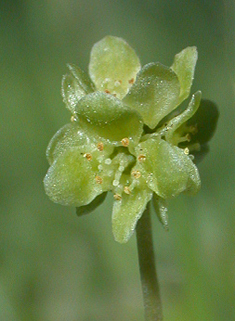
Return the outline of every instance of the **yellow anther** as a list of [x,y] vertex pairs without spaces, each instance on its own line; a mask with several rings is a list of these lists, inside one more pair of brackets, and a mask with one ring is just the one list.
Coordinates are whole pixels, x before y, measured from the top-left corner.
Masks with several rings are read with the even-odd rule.
[[131,190],[130,190],[129,186],[125,186],[124,188],[124,192],[129,195],[131,194]]
[[96,176],[95,179],[97,184],[102,184],[103,180],[100,176]]
[[141,175],[140,171],[136,170],[133,170],[131,173],[132,176],[136,179],[140,178],[141,176]]
[[100,141],[97,145],[97,147],[99,151],[103,151],[104,147],[104,144],[101,142]]
[[184,150],[184,154],[187,155],[189,155],[189,148],[187,146]]
[[113,196],[115,200],[121,200],[122,198],[120,194],[114,194],[114,196]]
[[89,162],[92,158],[92,155],[90,153],[86,153],[82,156],[85,157]]
[[141,153],[138,157],[138,161],[142,162],[146,160],[146,156],[142,154]]
[[125,147],[127,147],[129,144],[129,139],[127,138],[123,138],[121,141],[122,145]]

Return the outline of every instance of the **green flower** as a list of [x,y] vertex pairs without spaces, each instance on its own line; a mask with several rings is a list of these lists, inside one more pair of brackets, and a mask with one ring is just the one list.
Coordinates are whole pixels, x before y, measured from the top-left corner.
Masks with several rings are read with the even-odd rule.
[[89,76],[76,66],[68,65],[70,73],[64,76],[62,82],[62,95],[66,106],[72,114],[71,122],[59,130],[51,140],[47,149],[47,156],[50,166],[44,181],[46,193],[54,202],[77,207],[78,215],[89,213],[102,203],[108,191],[112,192],[114,197],[112,216],[113,233],[116,240],[122,243],[128,241],[148,202],[152,199],[154,207],[161,221],[166,228],[168,224],[166,200],[182,193],[193,195],[200,189],[200,177],[194,161],[199,159],[208,150],[207,143],[215,129],[218,113],[214,104],[208,101],[201,101],[201,91],[195,92],[186,108],[180,105],[189,95],[197,59],[197,47],[188,47],[175,56],[172,66],[167,67],[159,63],[149,63],[141,68],[140,62],[134,50],[121,38],[107,36],[92,47],[89,68]]

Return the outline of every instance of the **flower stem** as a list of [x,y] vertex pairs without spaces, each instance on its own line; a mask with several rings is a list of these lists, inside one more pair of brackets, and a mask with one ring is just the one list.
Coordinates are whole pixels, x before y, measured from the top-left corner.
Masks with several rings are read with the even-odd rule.
[[150,212],[150,202],[138,223],[136,229],[138,252],[140,273],[143,295],[144,304],[145,312],[145,321],[156,321],[163,320],[161,303],[159,287],[155,265],[153,246],[152,235],[151,223]]

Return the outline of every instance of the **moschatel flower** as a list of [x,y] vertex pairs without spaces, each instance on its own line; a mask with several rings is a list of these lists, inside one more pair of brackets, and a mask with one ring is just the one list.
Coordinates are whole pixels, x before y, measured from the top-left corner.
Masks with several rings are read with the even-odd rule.
[[180,105],[189,95],[197,59],[197,47],[188,47],[175,56],[172,66],[167,67],[158,62],[145,65],[141,68],[140,62],[135,52],[123,39],[111,36],[107,36],[92,47],[89,68],[90,77],[75,65],[68,65],[70,73],[64,76],[62,82],[62,95],[66,106],[72,113],[71,122],[59,130],[51,140],[47,149],[47,156],[50,166],[44,180],[45,190],[52,201],[65,205],[76,206],[78,216],[92,211],[103,201],[108,191],[113,193],[114,201],[112,215],[113,234],[116,240],[123,243],[128,241],[148,202],[152,199],[156,211],[165,228],[168,226],[166,200],[181,193],[196,194],[200,188],[200,178],[195,162],[208,150],[207,143],[215,129],[218,113],[214,104],[209,101],[201,101],[201,91],[195,92],[186,108]]

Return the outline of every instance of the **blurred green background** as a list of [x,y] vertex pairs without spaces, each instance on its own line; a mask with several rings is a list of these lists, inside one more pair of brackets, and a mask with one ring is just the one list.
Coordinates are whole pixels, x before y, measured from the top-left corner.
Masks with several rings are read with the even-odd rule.
[[139,55],[143,64],[153,61],[158,61],[171,66],[174,55],[187,46],[194,45],[198,46],[199,56],[193,90],[202,89],[203,97],[216,101],[220,110],[220,118],[217,132],[210,145],[211,151],[199,167],[202,180],[202,189],[196,197],[190,198],[182,196],[170,202],[170,231],[166,234],[153,215],[155,248],[165,321],[235,320],[235,236],[234,166],[235,146],[234,141],[235,101],[235,2],[231,1],[133,0],[105,1],[77,0],[8,1],[2,0],[0,6],[0,79],[1,119],[0,140],[1,144],[0,243],[0,321],[65,321],[128,320],[143,321],[142,295],[139,278],[135,236],[125,245],[120,245],[113,240],[111,229],[111,197],[94,214],[77,219],[74,208],[68,208],[52,203],[44,193],[42,181],[48,167],[45,152],[48,143],[53,134],[70,119],[70,114],[64,107],[60,93],[61,78],[66,71],[66,62],[74,63],[87,70],[90,50],[93,44],[108,34],[122,37],[129,42]]

